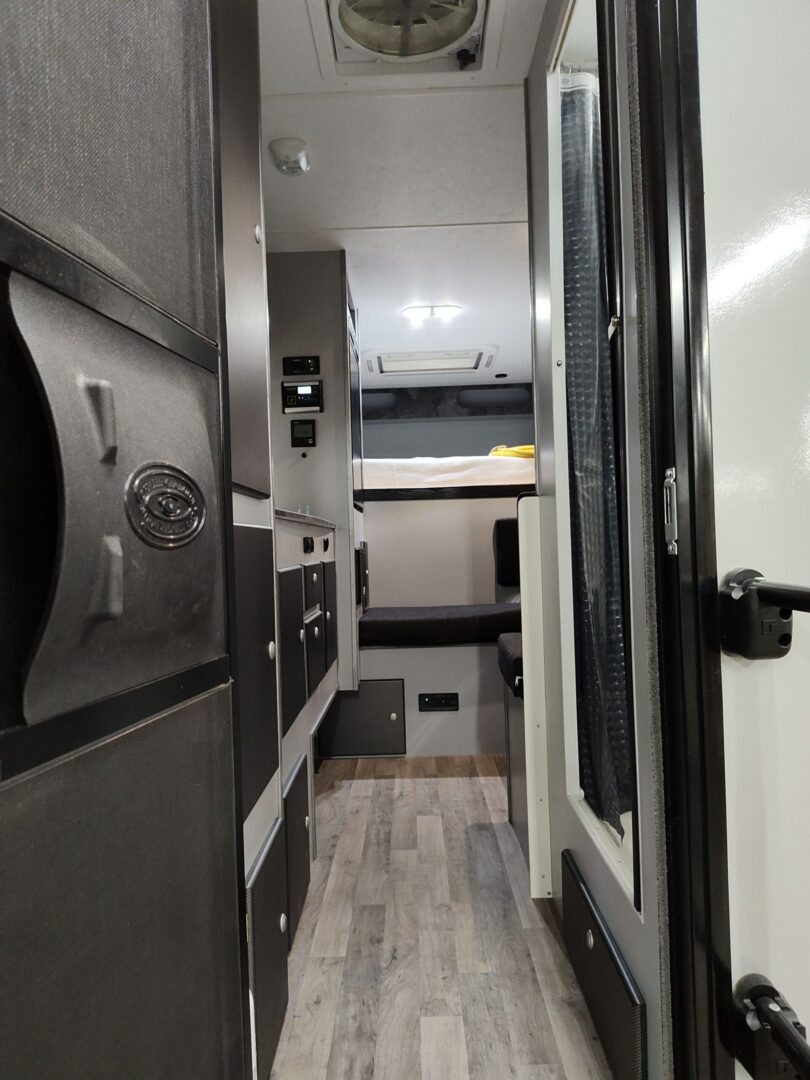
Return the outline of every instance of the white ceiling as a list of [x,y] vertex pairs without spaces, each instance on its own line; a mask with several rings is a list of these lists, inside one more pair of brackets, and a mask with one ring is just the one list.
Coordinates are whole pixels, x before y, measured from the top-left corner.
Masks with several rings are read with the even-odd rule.
[[[269,231],[322,228],[366,228],[410,225],[453,224],[526,220],[527,212],[523,95],[520,87],[505,88],[281,96],[263,100],[263,121],[265,213]],[[312,171],[299,177],[284,176],[274,168],[266,147],[271,139],[290,135],[305,139],[311,146]]]
[[[529,67],[544,0],[497,0],[503,19],[497,55],[490,50],[491,71],[475,73],[479,85],[464,73],[379,78],[386,90],[350,87],[321,71],[308,11],[319,12],[321,0],[260,0],[263,89],[262,126],[266,232],[268,247],[275,251],[346,249],[351,288],[360,313],[361,350],[381,351],[499,346],[499,358],[488,372],[402,377],[364,374],[365,386],[467,383],[493,380],[496,372],[507,372],[506,383],[531,379],[525,139],[522,81]],[[298,178],[281,175],[273,166],[266,144],[282,135],[303,138],[311,145],[312,172]],[[447,326],[432,320],[415,330],[400,311],[407,304],[459,303],[465,310]]]
[[[370,374],[363,365],[364,386],[368,388],[404,385],[446,385],[491,382],[498,372],[507,372],[508,378],[499,382],[531,381],[531,359],[528,256],[528,232],[525,223],[421,228],[319,231],[312,233],[275,234],[269,238],[272,250],[316,250],[345,249],[353,297],[359,311],[361,350],[370,352],[499,346],[499,356],[489,371],[413,376]],[[416,329],[402,313],[402,307],[422,303],[454,303],[462,306],[462,311],[449,325],[430,319]]]

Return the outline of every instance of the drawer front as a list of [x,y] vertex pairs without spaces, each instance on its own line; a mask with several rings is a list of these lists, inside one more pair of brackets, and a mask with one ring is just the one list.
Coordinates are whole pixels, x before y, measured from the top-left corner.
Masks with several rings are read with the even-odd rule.
[[286,733],[302,709],[307,699],[306,650],[303,614],[304,610],[304,591],[302,567],[298,566],[280,572],[277,577],[279,597],[280,629],[280,668],[282,708],[282,730]]
[[324,595],[325,651],[326,651],[325,662],[327,672],[337,659],[338,653],[337,587],[335,562],[322,563]]
[[317,562],[304,566],[305,594],[305,604],[306,610],[323,606],[323,564]]
[[310,695],[314,692],[324,677],[326,669],[325,660],[325,647],[324,616],[322,612],[307,620],[306,624],[307,670],[308,686]]

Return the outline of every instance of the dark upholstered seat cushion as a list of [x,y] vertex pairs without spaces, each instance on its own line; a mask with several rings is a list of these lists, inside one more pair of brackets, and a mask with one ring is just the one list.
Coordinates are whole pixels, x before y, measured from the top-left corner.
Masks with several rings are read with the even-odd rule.
[[493,548],[496,572],[496,579],[499,586],[509,588],[518,588],[520,584],[520,574],[518,528],[517,518],[496,519],[493,528]]
[[523,666],[522,633],[507,633],[501,635],[498,640],[498,664],[505,681],[516,697],[523,698]]
[[359,642],[361,647],[419,647],[472,644],[497,643],[499,635],[520,630],[520,605],[512,603],[478,605],[369,608],[361,618],[359,624]]

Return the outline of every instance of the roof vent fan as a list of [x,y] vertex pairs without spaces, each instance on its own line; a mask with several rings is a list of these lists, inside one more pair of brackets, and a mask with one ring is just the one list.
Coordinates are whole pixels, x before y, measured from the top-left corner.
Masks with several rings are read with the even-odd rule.
[[465,45],[469,48],[471,36],[483,13],[484,0],[377,0],[333,0],[333,23],[346,42],[378,58],[396,62],[422,61],[446,55]]

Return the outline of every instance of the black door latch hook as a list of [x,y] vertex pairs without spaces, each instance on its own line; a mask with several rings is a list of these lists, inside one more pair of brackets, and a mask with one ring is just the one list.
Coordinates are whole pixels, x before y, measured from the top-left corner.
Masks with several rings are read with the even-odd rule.
[[725,652],[749,659],[777,659],[789,653],[793,639],[793,611],[810,612],[810,589],[765,581],[761,572],[747,568],[732,571],[724,578],[720,588],[720,612],[721,644]]

